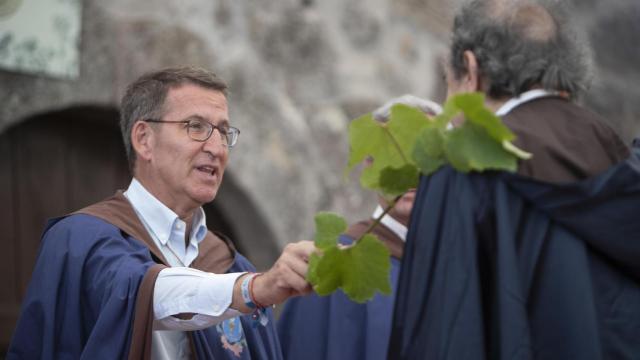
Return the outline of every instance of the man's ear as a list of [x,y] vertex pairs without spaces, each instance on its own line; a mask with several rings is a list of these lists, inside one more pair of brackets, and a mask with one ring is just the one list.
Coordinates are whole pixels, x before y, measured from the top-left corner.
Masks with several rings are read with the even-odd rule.
[[465,64],[467,72],[464,76],[464,87],[467,92],[471,92],[482,91],[482,83],[478,65],[477,60],[474,53],[469,50],[465,50],[463,54]]
[[154,134],[153,130],[150,125],[146,122],[142,121],[138,121],[132,126],[131,137],[131,141],[134,151],[136,152],[138,161],[147,161],[151,160],[152,151],[154,142]]

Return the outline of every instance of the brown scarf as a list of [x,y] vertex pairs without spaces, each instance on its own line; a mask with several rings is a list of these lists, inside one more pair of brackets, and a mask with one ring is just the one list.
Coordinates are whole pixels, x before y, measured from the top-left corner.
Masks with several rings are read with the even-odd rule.
[[[136,302],[133,328],[129,359],[149,359],[151,354],[151,339],[153,319],[153,293],[156,279],[160,271],[169,266],[162,253],[151,238],[138,217],[128,199],[124,196],[122,191],[117,191],[115,195],[107,199],[77,211],[73,214],[87,214],[101,219],[117,227],[124,233],[140,241],[149,248],[153,258],[158,264],[150,267],[145,275],[139,288]],[[209,231],[199,246],[199,254],[190,267],[200,270],[215,273],[226,273],[233,264],[235,253],[234,247],[226,237],[217,235]]]

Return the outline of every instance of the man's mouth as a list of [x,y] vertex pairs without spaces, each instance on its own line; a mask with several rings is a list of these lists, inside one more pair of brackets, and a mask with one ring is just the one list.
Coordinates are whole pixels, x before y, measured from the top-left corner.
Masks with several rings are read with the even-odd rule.
[[217,168],[214,166],[206,165],[202,165],[204,166],[200,166],[196,167],[197,170],[201,172],[205,173],[208,175],[213,175],[217,172]]

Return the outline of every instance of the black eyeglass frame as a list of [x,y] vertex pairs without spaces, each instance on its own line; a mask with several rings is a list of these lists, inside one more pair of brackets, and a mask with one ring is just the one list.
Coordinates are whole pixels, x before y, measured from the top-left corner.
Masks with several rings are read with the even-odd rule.
[[234,126],[223,127],[213,124],[205,120],[199,120],[195,119],[189,120],[178,120],[170,121],[172,120],[149,119],[144,119],[141,121],[152,123],[164,123],[185,124],[189,124],[193,122],[197,122],[209,127],[209,130],[207,135],[204,139],[194,138],[190,130],[191,128],[187,126],[187,133],[192,140],[200,142],[204,142],[208,140],[212,135],[214,130],[217,129],[220,134],[226,138],[226,146],[230,149],[234,147],[238,139],[240,134],[240,130]]

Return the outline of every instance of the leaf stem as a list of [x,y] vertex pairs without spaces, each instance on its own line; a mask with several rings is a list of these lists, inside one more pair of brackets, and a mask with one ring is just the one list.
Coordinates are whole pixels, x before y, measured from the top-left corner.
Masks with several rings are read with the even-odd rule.
[[392,143],[402,158],[405,164],[409,164],[410,163],[405,155],[402,150],[399,144],[392,134],[389,130],[387,126],[383,126],[383,128],[388,135],[392,142]]
[[384,209],[384,210],[374,221],[367,229],[356,241],[356,243],[360,241],[366,235],[370,233],[375,227],[379,225],[382,219],[389,211],[393,209],[399,199],[402,195],[401,195],[397,197]]

